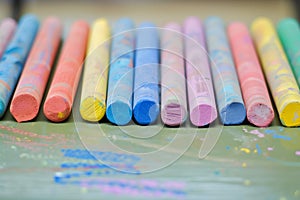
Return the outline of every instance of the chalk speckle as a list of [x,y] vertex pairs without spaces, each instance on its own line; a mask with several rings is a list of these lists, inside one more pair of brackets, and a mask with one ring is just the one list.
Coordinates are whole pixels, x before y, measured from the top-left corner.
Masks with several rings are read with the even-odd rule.
[[244,185],[247,186],[251,185],[251,181],[247,179],[245,180],[244,181]]
[[247,148],[242,148],[239,150],[248,154],[251,153],[251,150]]

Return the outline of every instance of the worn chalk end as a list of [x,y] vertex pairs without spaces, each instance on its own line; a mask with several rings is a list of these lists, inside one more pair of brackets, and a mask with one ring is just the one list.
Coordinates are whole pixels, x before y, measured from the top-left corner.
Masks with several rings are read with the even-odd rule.
[[284,108],[279,114],[281,122],[284,126],[291,127],[293,127],[300,126],[300,101],[295,101],[287,104]]
[[135,120],[140,124],[143,125],[147,125],[152,123],[155,122],[158,116],[159,112],[159,105],[154,102],[155,101],[147,100],[143,100],[145,101],[141,101],[136,104],[133,110]]
[[177,103],[171,103],[164,106],[164,107],[161,112],[161,117],[164,124],[171,126],[176,126],[180,125],[184,123],[186,119],[187,112],[183,106]]
[[217,112],[216,107],[211,106],[211,105],[204,104],[195,107],[190,114],[190,119],[193,125],[198,126],[205,126],[213,122],[217,117]]
[[243,103],[235,102],[229,104],[224,108],[223,108],[220,114],[221,119],[224,125],[236,125],[240,124],[245,120],[246,116],[246,112],[245,107]]
[[37,115],[39,111],[39,103],[38,101],[33,95],[29,94],[20,94],[22,95],[15,96],[12,101],[10,108],[10,112],[17,122],[22,122],[29,121],[35,118]]
[[261,127],[266,127],[271,124],[274,118],[274,112],[272,108],[267,105],[261,103],[257,103],[255,104],[250,106],[247,111],[247,118],[249,122],[256,126]]
[[132,109],[127,103],[120,101],[115,101],[108,106],[106,110],[106,115],[109,121],[117,125],[125,125],[129,123],[132,117]]
[[71,110],[71,106],[69,102],[64,98],[60,96],[54,96],[47,99],[44,105],[44,109],[43,110],[44,114],[48,120],[55,122],[61,122],[65,120],[69,117]]
[[104,117],[106,108],[105,101],[100,100],[94,97],[86,97],[81,103],[80,107],[80,111],[81,117],[85,120],[93,122],[95,122],[99,121]]

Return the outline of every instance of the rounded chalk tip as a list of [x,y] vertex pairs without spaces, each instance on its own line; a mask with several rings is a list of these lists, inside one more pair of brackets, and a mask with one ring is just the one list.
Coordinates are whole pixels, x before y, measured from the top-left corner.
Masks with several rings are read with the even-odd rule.
[[151,22],[145,21],[146,22],[142,22],[139,26],[138,28],[154,28],[157,26],[155,24]]
[[138,124],[145,125],[147,125],[152,123],[156,121],[159,113],[159,106],[156,102],[149,100],[144,100],[139,102],[134,106],[133,113],[134,118]]
[[20,20],[21,21],[25,21],[23,20],[30,21],[39,22],[38,17],[36,15],[29,13],[24,15],[23,15]]
[[69,116],[71,112],[71,106],[65,98],[60,96],[53,96],[51,97],[46,99],[46,102],[44,103],[44,107],[43,111],[46,118],[51,121],[56,122],[61,122],[67,119]]
[[187,112],[185,108],[181,105],[177,103],[170,103],[163,107],[161,113],[161,118],[164,124],[168,125],[169,126],[178,126],[184,123],[186,119]]
[[205,126],[213,122],[217,117],[217,112],[216,107],[211,106],[211,105],[204,104],[202,105],[196,106],[190,113],[190,117],[191,123],[195,126]]
[[272,26],[272,22],[269,18],[265,17],[258,17],[255,19],[254,20],[251,25],[251,30],[254,31],[259,31],[263,28],[267,26],[268,27],[272,27],[273,25]]
[[257,103],[257,104],[252,105],[248,108],[247,113],[247,118],[249,122],[256,126],[261,127],[265,127],[269,126],[272,122],[274,118],[274,112],[272,108],[272,107],[269,106],[261,103]]
[[106,116],[109,121],[114,124],[119,125],[125,125],[129,123],[132,117],[132,108],[128,105],[130,104],[120,101],[116,101],[108,105],[108,106],[106,110]]
[[[281,111],[279,114],[280,119],[282,124],[285,126],[289,127],[293,127],[300,126],[300,101],[294,101],[289,103],[288,103]],[[298,97],[297,99],[299,99]]]
[[214,23],[221,24],[223,25],[224,23],[224,21],[222,20],[223,19],[217,16],[210,16],[205,19],[205,23],[212,23],[216,24]]
[[11,113],[17,122],[22,122],[29,121],[35,118],[37,115],[39,111],[39,103],[35,97],[29,94],[21,94],[14,97],[11,103],[10,110]]
[[246,112],[245,107],[243,103],[236,102],[232,102],[234,103],[229,104],[224,108],[221,111],[221,120],[224,125],[236,125],[240,124],[245,120],[246,116]]
[[15,27],[16,25],[16,21],[12,18],[6,18],[2,20],[1,25],[1,26],[8,27]]
[[100,121],[103,118],[105,114],[106,108],[105,102],[98,99],[94,97],[87,97],[81,102],[80,107],[80,113],[82,118],[87,121],[94,122]]

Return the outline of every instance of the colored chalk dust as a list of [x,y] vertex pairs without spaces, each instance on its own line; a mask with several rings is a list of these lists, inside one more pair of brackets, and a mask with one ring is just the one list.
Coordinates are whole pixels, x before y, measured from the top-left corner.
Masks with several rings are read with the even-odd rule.
[[[76,130],[82,143],[95,161],[120,171],[134,174],[138,170],[139,173],[143,173],[155,171],[166,167],[173,163],[184,154],[196,138],[196,135],[201,138],[198,157],[203,159],[211,152],[219,138],[223,128],[222,124],[217,120],[204,128],[200,128],[192,125],[187,114],[186,122],[178,127],[173,127],[167,126],[161,121],[160,114],[156,116],[158,112],[157,107],[152,101],[148,101],[146,92],[143,97],[143,103],[135,105],[137,109],[133,110],[133,94],[127,94],[128,99],[121,98],[113,104],[110,104],[111,108],[108,107],[106,115],[114,116],[124,125],[120,126],[114,125],[110,121],[90,122],[83,120],[79,112],[80,98],[79,94],[82,89],[80,84],[75,100],[73,112],[72,112]],[[116,165],[110,160],[94,152],[103,152],[103,151],[126,156],[133,156],[139,159],[132,168]],[[127,52],[123,52],[118,58],[125,58],[119,62],[127,65]],[[131,89],[134,93],[134,83],[132,83],[132,88],[128,90],[130,84],[126,83],[126,87],[122,88],[121,92],[126,92]],[[116,81],[122,82],[122,77],[129,73],[127,68],[123,74],[120,73]],[[168,86],[163,85],[158,86],[160,91]],[[142,122],[146,124],[152,120],[155,121],[149,125],[144,126]],[[146,86],[141,81],[138,86],[141,87]],[[172,93],[177,89],[168,87]],[[155,28],[161,34],[162,28]],[[168,49],[162,49],[160,46],[160,51],[168,51]],[[119,34],[131,35],[127,32]],[[172,69],[171,62],[168,67]],[[135,110],[143,112],[135,113]],[[133,118],[139,118],[138,122]],[[162,31],[173,31],[164,29]],[[127,96],[120,93],[122,97]],[[110,38],[114,40],[114,35]],[[134,71],[134,62],[132,68]],[[124,102],[130,102],[124,105]],[[134,32],[137,30],[130,30]],[[190,38],[184,38],[189,40]]]

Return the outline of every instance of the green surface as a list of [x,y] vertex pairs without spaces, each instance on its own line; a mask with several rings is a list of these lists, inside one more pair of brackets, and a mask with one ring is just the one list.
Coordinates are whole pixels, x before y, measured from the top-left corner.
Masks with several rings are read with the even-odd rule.
[[[0,124],[0,199],[154,199],[210,199],[274,199],[283,200],[300,198],[300,156],[296,155],[300,148],[300,128],[285,128],[278,125],[278,119],[268,128],[258,128],[247,125],[223,127],[219,125],[203,128],[187,127],[175,128],[163,127],[158,125],[148,126],[131,125],[123,127],[112,126],[104,122],[100,124],[81,122],[77,112],[71,116],[68,122],[59,124],[47,122],[40,113],[38,120],[27,123],[15,123],[8,113],[5,118]],[[220,133],[220,138],[208,156],[203,159],[199,159],[199,149],[205,143],[212,146]],[[137,174],[123,173],[102,165],[101,160],[112,167]],[[94,160],[86,153],[85,149],[90,150],[100,161]]]

